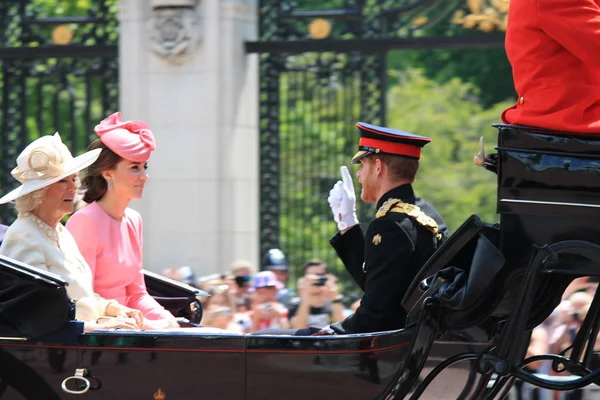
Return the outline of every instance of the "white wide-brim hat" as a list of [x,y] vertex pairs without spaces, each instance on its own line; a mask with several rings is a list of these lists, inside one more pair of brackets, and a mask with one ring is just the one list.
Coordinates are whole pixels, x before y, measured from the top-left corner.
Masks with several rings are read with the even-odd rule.
[[54,135],[44,136],[36,140],[26,147],[17,159],[17,166],[11,173],[13,177],[23,184],[7,194],[0,199],[0,204],[4,204],[48,186],[78,172],[94,163],[100,155],[101,149],[92,150],[74,158],[68,149],[63,143],[58,132]]

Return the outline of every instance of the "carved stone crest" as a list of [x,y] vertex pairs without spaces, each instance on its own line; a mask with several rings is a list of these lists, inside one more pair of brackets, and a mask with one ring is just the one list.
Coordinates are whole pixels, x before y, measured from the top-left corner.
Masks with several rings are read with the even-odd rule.
[[195,44],[199,39],[199,20],[196,9],[199,0],[152,0],[153,15],[148,25],[151,48],[158,55],[173,62],[181,62],[186,54],[189,53]]

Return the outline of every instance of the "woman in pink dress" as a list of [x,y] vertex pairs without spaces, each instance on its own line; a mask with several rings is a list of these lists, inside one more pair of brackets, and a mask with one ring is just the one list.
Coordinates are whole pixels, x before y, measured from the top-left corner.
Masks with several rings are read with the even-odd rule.
[[118,111],[105,119],[94,129],[100,138],[89,145],[89,149],[103,149],[97,160],[87,168],[87,172],[82,181],[83,199],[88,205],[71,216],[66,226],[75,239],[80,250],[93,272],[95,292],[106,298],[115,299],[125,306],[142,311],[145,329],[163,329],[180,327],[175,318],[149,295],[146,288],[142,271],[142,219],[138,212],[128,207],[130,200],[142,198],[144,186],[148,178],[146,171],[149,155],[156,147],[154,137],[147,124],[141,121],[123,121]]

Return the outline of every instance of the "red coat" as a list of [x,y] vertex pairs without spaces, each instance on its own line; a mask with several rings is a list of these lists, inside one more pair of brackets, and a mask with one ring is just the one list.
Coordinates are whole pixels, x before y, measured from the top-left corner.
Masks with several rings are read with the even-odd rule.
[[518,96],[517,103],[503,112],[502,119],[506,123],[540,127],[549,129],[600,135],[600,0],[510,0],[510,5],[506,38],[506,51],[513,70],[513,77]]

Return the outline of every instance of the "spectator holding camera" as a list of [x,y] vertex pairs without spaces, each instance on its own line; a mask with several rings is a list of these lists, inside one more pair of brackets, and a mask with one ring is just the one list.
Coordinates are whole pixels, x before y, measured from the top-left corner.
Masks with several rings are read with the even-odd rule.
[[342,298],[338,291],[337,284],[337,278],[331,274],[327,273],[327,266],[322,260],[314,259],[306,262],[304,266],[304,276],[298,280],[298,289],[300,298],[300,302],[291,307],[289,311],[291,327],[295,329],[307,328],[311,327],[322,328],[334,322],[338,322],[344,320],[344,307],[341,300]]
[[251,286],[252,277],[255,271],[254,266],[249,261],[243,260],[235,260],[231,265],[231,273],[232,279],[235,283],[235,288],[234,293],[237,298],[243,298],[248,296],[248,290]]
[[255,275],[253,287],[253,299],[254,305],[251,313],[252,325],[252,331],[276,328],[289,328],[288,315],[288,311],[277,299],[278,295],[278,291],[282,288],[282,284],[278,280],[274,273],[270,271],[261,271]]
[[577,332],[582,324],[584,315],[582,313],[591,303],[593,298],[590,294],[582,291],[571,294],[567,301],[563,301],[559,307],[561,310],[557,317],[558,326],[554,329],[552,337],[550,340],[550,349],[552,353],[557,354],[567,348],[573,341]]

